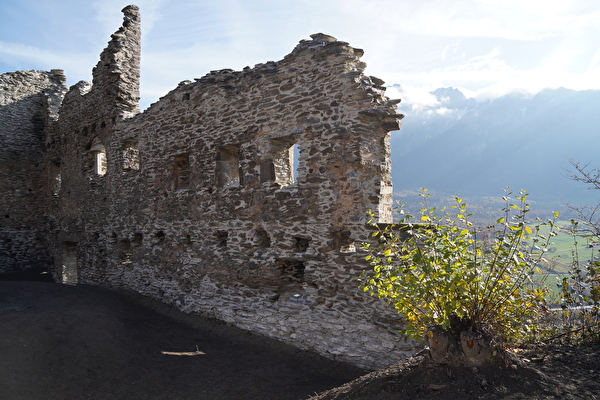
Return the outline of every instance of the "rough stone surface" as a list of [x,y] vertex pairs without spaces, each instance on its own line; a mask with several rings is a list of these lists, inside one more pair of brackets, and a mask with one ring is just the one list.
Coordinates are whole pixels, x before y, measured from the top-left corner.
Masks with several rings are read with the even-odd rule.
[[[22,224],[43,234],[43,250],[52,254],[54,261],[52,272],[57,280],[70,284],[81,282],[124,287],[171,304],[185,311],[204,314],[330,357],[373,369],[399,361],[412,353],[415,344],[396,334],[402,321],[383,303],[364,294],[358,288],[358,278],[367,267],[358,245],[369,237],[365,216],[368,210],[374,210],[382,223],[390,221],[392,194],[389,131],[399,128],[401,116],[395,111],[397,102],[384,97],[383,80],[363,74],[362,51],[322,33],[300,42],[283,60],[247,67],[242,71],[216,70],[193,82],[185,81],[141,114],[138,109],[140,36],[138,8],[130,5],[124,9],[124,23],[103,52],[93,74],[93,83],[78,82],[64,96],[57,121],[50,119],[37,143],[38,175],[47,177],[36,189],[40,192],[16,205],[3,197],[2,206],[26,216],[30,202],[40,217]],[[15,254],[13,263],[29,263],[27,254]],[[21,180],[36,182],[32,176]],[[45,89],[40,84],[36,96]]]
[[0,74],[0,206],[2,210],[0,217],[0,273],[26,269],[50,269],[51,259],[48,242],[48,222],[46,214],[49,198],[47,191],[44,160],[45,149],[44,140],[44,132],[50,121],[56,118],[59,105],[66,89],[64,76],[61,70],[54,70],[50,72],[36,71],[22,71],[11,73]]

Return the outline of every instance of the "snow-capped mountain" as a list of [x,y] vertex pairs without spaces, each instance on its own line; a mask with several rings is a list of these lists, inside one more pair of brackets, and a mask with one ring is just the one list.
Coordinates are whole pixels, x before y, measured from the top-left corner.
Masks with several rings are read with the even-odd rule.
[[440,88],[430,93],[437,100],[428,106],[417,107],[409,102],[400,104],[399,111],[405,115],[402,130],[392,133],[392,154],[394,191],[414,190],[422,187],[459,195],[501,196],[503,187],[509,186],[515,190],[526,189],[535,198],[547,201],[582,202],[600,197],[600,193],[589,192],[583,185],[565,178],[571,168],[570,159],[600,168],[600,91],[575,91],[561,88],[544,90],[533,96],[515,93],[491,100],[481,101],[466,97],[456,88]]

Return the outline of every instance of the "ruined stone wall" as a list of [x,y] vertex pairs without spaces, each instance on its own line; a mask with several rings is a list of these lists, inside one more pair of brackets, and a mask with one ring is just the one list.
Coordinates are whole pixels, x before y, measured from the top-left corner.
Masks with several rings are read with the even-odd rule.
[[123,8],[124,18],[123,26],[111,36],[111,40],[100,56],[100,60],[93,70],[92,84],[82,81],[71,87],[65,96],[60,109],[60,117],[49,134],[51,142],[48,146],[48,158],[60,167],[61,185],[51,206],[50,213],[56,220],[57,230],[53,232],[52,251],[55,256],[55,272],[57,281],[73,284],[78,283],[77,256],[77,243],[89,227],[102,225],[115,205],[110,203],[104,177],[107,159],[106,155],[115,125],[121,121],[130,118],[139,112],[140,17],[138,7],[130,6]]
[[405,357],[413,351],[413,344],[397,334],[401,321],[393,310],[358,290],[358,277],[368,268],[358,247],[370,235],[365,225],[367,210],[374,210],[383,223],[391,219],[390,131],[398,129],[402,116],[395,112],[397,101],[386,99],[382,80],[363,74],[362,51],[322,33],[300,42],[286,58],[238,71],[216,70],[193,82],[186,81],[141,114],[137,109],[139,68],[139,13],[135,5],[124,8],[124,23],[101,55],[91,83],[81,82],[71,88],[62,101],[59,119],[46,128],[47,191],[51,198],[46,207],[55,279],[67,284],[88,283],[124,287],[169,303],[183,310],[210,316],[320,354],[370,368],[382,367]]
[[0,221],[0,273],[34,268],[39,269],[50,269],[52,263],[47,239],[48,235],[47,203],[51,195],[46,186],[45,153],[45,131],[51,120],[56,119],[58,107],[66,89],[65,78],[60,70],[54,70],[50,72],[38,71],[24,71],[0,74],[0,204],[2,211]]

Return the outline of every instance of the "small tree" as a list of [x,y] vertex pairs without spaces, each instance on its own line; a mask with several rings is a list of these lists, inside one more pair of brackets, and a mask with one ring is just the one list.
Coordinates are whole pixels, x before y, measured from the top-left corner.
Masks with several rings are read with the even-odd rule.
[[[571,227],[569,231],[574,241],[574,247],[572,253],[572,262],[567,276],[560,277],[558,284],[560,291],[563,323],[560,327],[561,333],[554,338],[564,338],[577,342],[585,342],[600,343],[600,259],[596,252],[594,257],[594,246],[600,242],[600,202],[593,206],[584,205],[580,206],[570,204],[566,205],[575,213],[577,220],[571,220]],[[592,190],[600,190],[600,169],[592,168],[588,164],[584,164],[571,160],[574,171],[570,172],[569,178],[575,181],[584,183]],[[581,261],[577,244],[578,238],[587,238],[592,254],[588,260]]]
[[577,242],[581,232],[578,221],[571,220],[571,227],[569,231],[573,238],[574,244],[572,251],[572,262],[568,274],[557,277],[560,294],[562,313],[562,320],[558,330],[559,334],[550,339],[558,338],[577,343],[600,343],[600,260],[595,256],[593,247],[591,248],[592,254],[588,260],[581,261]]
[[[405,319],[405,328],[402,333],[414,338],[427,338],[432,356],[436,361],[474,365],[484,364],[499,350],[494,344],[501,340],[514,341],[523,337],[523,333],[533,325],[537,308],[543,303],[544,289],[532,281],[532,275],[540,273],[538,265],[554,232],[553,227],[558,214],[545,224],[539,221],[532,227],[526,219],[529,208],[526,192],[521,191],[513,205],[508,187],[504,199],[503,215],[496,224],[483,229],[476,228],[470,221],[466,203],[457,197],[451,211],[428,207],[426,189],[422,189],[422,207],[418,218],[404,214],[398,223],[378,227],[372,235],[378,239],[376,244],[366,243],[362,247],[369,252],[367,258],[374,270],[363,277],[362,288],[366,292],[390,302]],[[550,234],[546,237],[540,233],[541,225],[550,224]]]
[[[570,204],[567,205],[575,214],[579,221],[576,228],[579,235],[600,239],[600,203],[593,206],[589,206],[585,205],[581,206]],[[585,164],[571,160],[574,171],[570,172],[569,179],[586,184],[590,190],[600,190],[600,169],[589,168],[589,164]]]

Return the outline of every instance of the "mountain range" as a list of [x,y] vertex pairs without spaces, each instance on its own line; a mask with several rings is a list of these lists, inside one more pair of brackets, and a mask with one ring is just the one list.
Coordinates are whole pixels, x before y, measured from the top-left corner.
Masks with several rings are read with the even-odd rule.
[[524,188],[533,200],[548,203],[594,204],[600,196],[600,193],[588,190],[583,184],[568,179],[569,171],[573,170],[571,160],[596,168],[600,167],[600,90],[576,91],[562,88],[544,90],[532,96],[519,93],[513,93],[491,100],[480,101],[465,96],[460,90],[448,87],[437,89],[431,93],[437,101],[433,105],[418,107],[409,103],[400,103],[399,110],[404,116],[402,129],[391,134],[394,191],[398,196],[425,187],[435,192],[466,197],[503,196],[502,189],[509,185],[515,193]]

